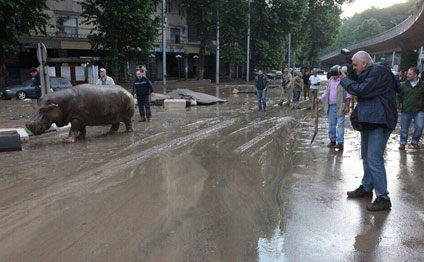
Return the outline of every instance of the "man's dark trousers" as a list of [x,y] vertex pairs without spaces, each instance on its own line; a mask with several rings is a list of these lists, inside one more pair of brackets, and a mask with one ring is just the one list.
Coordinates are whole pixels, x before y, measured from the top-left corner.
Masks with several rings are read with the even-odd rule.
[[151,118],[151,114],[150,103],[149,95],[137,95],[137,100],[139,111],[141,118],[145,118],[146,116],[149,120]]

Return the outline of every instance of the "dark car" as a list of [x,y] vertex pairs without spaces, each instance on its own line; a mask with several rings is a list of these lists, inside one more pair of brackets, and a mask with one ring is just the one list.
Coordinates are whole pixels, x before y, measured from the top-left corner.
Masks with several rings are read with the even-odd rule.
[[282,71],[276,70],[271,70],[267,72],[266,75],[268,78],[275,79],[281,79],[283,75]]
[[[37,98],[36,93],[35,87],[32,84],[31,80],[29,80],[25,82],[24,81],[23,85],[17,86],[11,86],[9,87],[5,90],[1,91],[0,96],[6,99],[10,99],[14,97],[15,97],[20,100],[23,100],[27,98]],[[61,77],[50,77],[50,88],[54,91],[56,91],[72,87],[72,85],[68,79]]]

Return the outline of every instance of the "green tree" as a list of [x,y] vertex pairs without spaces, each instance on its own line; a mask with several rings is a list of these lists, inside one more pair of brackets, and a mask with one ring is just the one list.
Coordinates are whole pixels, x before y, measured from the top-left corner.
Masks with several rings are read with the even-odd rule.
[[[343,20],[336,39],[332,45],[324,50],[323,53],[334,51],[350,45],[365,38],[382,32],[380,29],[387,30],[395,26],[405,20],[409,16],[411,12],[417,9],[416,5],[421,6],[420,0],[409,0],[405,3],[397,4],[386,8],[378,9],[374,7],[368,9],[363,12],[344,19]],[[374,21],[373,24],[378,26],[379,31],[372,27],[363,27],[362,32],[357,29],[362,26],[362,23],[369,19],[378,21],[378,24]]]
[[0,29],[0,88],[4,87],[7,75],[6,65],[6,60],[9,56],[17,54],[21,49],[21,45],[19,43],[19,38],[28,36],[32,33],[45,33],[46,25],[49,17],[43,12],[47,7],[45,1],[21,0],[0,0]]
[[[247,1],[243,0],[222,0],[218,1],[208,0],[186,0],[190,16],[190,22],[196,24],[200,43],[199,66],[198,77],[203,78],[204,56],[206,50],[214,51],[215,47],[212,43],[216,38],[216,16],[218,7],[220,11],[221,49],[221,57],[222,62],[230,64],[237,64],[245,62],[246,53],[247,23],[247,13],[248,15]],[[306,9],[306,0],[297,1],[289,0],[256,0],[251,2],[251,61],[252,67],[269,68],[281,68],[286,54],[285,44],[287,41],[287,34],[290,32],[295,32],[299,29],[299,24],[303,21]]]
[[370,18],[370,19],[363,20],[359,27],[354,30],[353,34],[356,41],[358,41],[367,38],[367,37],[376,35],[386,30],[385,29],[382,25],[381,25],[379,21],[374,18]]
[[267,68],[282,69],[287,51],[287,39],[288,33],[297,34],[301,28],[300,25],[304,21],[306,13],[306,1],[278,0],[255,0],[252,5],[252,46],[251,50],[252,54],[252,65],[257,68]]
[[247,4],[245,0],[185,0],[185,4],[188,10],[189,16],[189,23],[195,24],[196,38],[200,42],[200,46],[197,75],[197,79],[203,79],[205,70],[205,61],[206,51],[215,52],[216,28],[219,11],[220,34],[220,57],[223,63],[233,64],[241,63],[245,60],[243,54],[245,52],[245,42],[247,27]]
[[94,26],[88,37],[93,49],[99,51],[104,54],[106,61],[110,62],[115,65],[120,61],[125,60],[132,56],[135,57],[139,53],[147,54],[151,49],[158,34],[158,27],[160,23],[160,17],[154,16],[156,4],[159,0],[87,0],[81,3],[83,9],[82,16],[85,18],[84,23]]
[[245,0],[232,0],[230,1],[221,1],[220,10],[220,60],[222,63],[230,65],[229,67],[230,71],[227,73],[231,74],[231,64],[241,64],[245,63],[246,59],[247,16],[248,12],[248,6]]
[[308,0],[308,10],[307,19],[303,31],[306,35],[304,47],[308,53],[308,60],[311,65],[316,65],[318,62],[319,51],[331,45],[337,36],[339,28],[341,25],[341,15],[342,11],[341,6],[345,3],[353,2],[351,0]]
[[204,78],[205,66],[205,58],[207,48],[212,49],[212,43],[214,29],[216,19],[217,1],[211,0],[185,0],[184,2],[187,9],[189,18],[189,22],[193,24],[196,36],[195,37],[200,43],[198,63],[197,78],[202,79]]

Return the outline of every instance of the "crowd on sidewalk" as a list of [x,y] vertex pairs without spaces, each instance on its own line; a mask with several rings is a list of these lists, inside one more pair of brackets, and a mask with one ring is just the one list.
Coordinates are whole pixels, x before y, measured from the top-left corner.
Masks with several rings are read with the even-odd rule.
[[[293,109],[300,109],[298,103],[302,90],[305,101],[308,95],[312,109],[318,102],[323,105],[323,111],[328,119],[328,134],[329,140],[328,147],[344,150],[344,132],[346,115],[350,113],[352,97],[358,102],[350,115],[352,127],[361,133],[361,156],[363,160],[363,177],[359,187],[352,191],[347,192],[348,198],[356,198],[373,197],[373,189],[377,198],[366,207],[370,211],[378,211],[390,209],[392,205],[387,188],[387,181],[384,163],[384,154],[389,137],[397,125],[399,111],[401,129],[399,150],[405,150],[408,141],[409,127],[414,121],[414,130],[411,141],[411,148],[420,150],[419,142],[424,126],[424,83],[419,76],[420,72],[416,67],[412,67],[406,72],[395,76],[387,66],[374,62],[370,55],[364,51],[359,51],[352,58],[352,66],[357,75],[357,79],[351,79],[342,69],[338,75],[331,76],[323,93],[318,98],[318,88],[321,83],[316,71],[309,75],[309,71],[296,72],[294,78],[286,68],[283,75],[283,92],[286,96],[287,104],[293,103]],[[266,107],[266,99],[267,81],[261,70],[254,82],[257,89],[259,110]]]

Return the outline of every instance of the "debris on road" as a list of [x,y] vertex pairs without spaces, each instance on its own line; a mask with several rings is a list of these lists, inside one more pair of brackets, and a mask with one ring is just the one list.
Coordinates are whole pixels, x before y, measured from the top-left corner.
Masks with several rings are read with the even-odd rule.
[[12,133],[17,133],[20,137],[21,142],[24,143],[29,141],[29,135],[24,128],[1,128],[0,131],[0,135],[6,135]]
[[187,101],[183,99],[165,99],[163,105],[165,109],[166,110],[185,110],[187,103]]
[[13,131],[6,131],[0,132],[0,152],[1,152],[22,151],[21,142],[21,138],[17,131],[15,130],[11,130]]
[[176,99],[195,100],[198,105],[209,105],[217,103],[224,103],[228,100],[224,100],[214,96],[198,92],[195,92],[188,89],[177,89],[168,93],[168,94],[171,98]]

